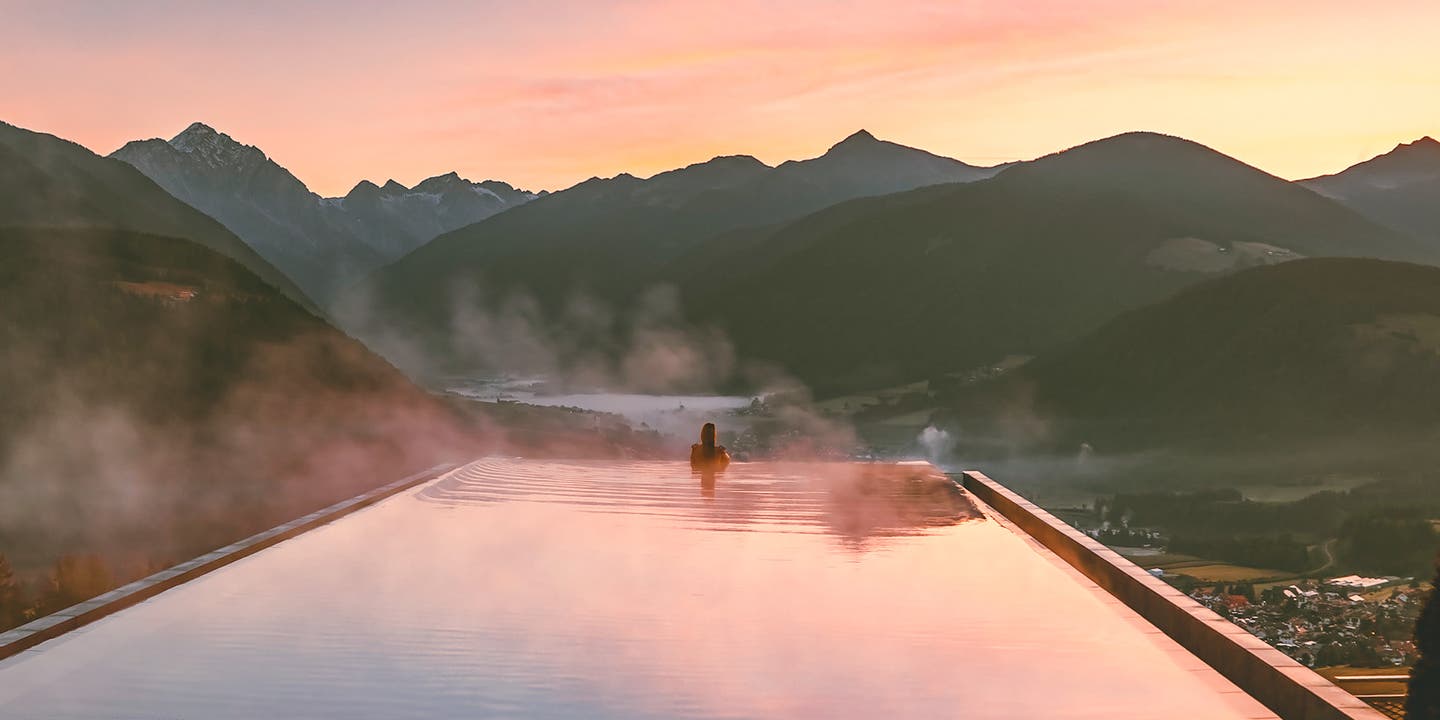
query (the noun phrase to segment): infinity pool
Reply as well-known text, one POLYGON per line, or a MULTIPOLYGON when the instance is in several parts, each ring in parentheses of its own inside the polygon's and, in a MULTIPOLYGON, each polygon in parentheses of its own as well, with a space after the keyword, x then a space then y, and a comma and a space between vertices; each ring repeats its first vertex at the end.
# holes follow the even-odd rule
POLYGON ((717 476, 701 477, 678 463, 574 463, 487 458, 0 663, 0 718, 1072 718, 1273 718, 1266 710, 1042 548, 991 515, 928 466, 740 464, 717 476))

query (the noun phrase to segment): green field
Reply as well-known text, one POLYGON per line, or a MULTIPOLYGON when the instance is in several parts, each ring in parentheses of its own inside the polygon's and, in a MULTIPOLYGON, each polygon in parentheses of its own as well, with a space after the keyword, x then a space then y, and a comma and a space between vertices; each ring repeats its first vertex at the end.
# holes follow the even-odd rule
POLYGON ((1185 565, 1166 568, 1166 572, 1188 575, 1204 582, 1249 582, 1286 577, 1295 577, 1294 573, 1279 570, 1254 568, 1222 563, 1207 563, 1196 565, 1185 565))
POLYGON ((1390 666, 1374 668, 1354 667, 1342 665, 1316 668, 1316 672, 1353 694, 1374 694, 1379 695, 1397 694, 1402 695, 1407 692, 1407 681, 1336 681, 1339 677, 1408 675, 1411 668, 1390 666))
POLYGON ((1282 578, 1292 578, 1297 577, 1295 573, 1279 570, 1252 567, 1210 560, 1182 554, 1165 553, 1154 555, 1128 553, 1116 549, 1136 564, 1146 569, 1159 568, 1172 575, 1187 575, 1203 582, 1227 583, 1240 582, 1251 582, 1263 580, 1276 581, 1282 578))

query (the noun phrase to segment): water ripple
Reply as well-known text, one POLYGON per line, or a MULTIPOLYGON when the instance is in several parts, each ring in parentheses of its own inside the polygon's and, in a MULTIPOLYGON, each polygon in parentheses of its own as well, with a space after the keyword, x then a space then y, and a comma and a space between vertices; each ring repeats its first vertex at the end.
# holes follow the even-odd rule
POLYGON ((424 501, 458 506, 522 502, 560 505, 588 512, 647 516, 671 520, 682 526, 709 530, 829 533, 850 537, 908 535, 983 517, 968 497, 953 481, 928 466, 833 463, 739 463, 719 473, 697 473, 684 463, 629 462, 581 463, 493 458, 472 463, 416 493, 424 501))

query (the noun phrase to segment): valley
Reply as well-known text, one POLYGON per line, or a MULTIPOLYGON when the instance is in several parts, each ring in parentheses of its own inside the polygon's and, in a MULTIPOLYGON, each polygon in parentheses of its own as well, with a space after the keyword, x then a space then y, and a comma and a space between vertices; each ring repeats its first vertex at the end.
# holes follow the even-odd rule
MULTIPOLYGON (((981 168, 856 133, 816 158, 770 166, 745 156, 721 157, 643 179, 623 174, 544 194, 438 175, 413 187, 362 183, 344 198, 321 198, 260 151, 197 122, 173 140, 133 142, 107 159, 47 136, 4 126, 0 249, 6 258, 1 388, 11 405, 0 423, 0 492, 13 501, 0 529, 0 620, 15 624, 435 460, 498 452, 544 457, 661 458, 684 453, 700 424, 713 421, 737 461, 925 458, 950 471, 980 466, 1204 602, 1225 604, 1238 586, 1273 600, 1224 611, 1274 630, 1271 614, 1299 612, 1274 594, 1291 587, 1318 588, 1340 574, 1420 577, 1433 550, 1440 414, 1440 246, 1329 180, 1292 184, 1184 139, 1143 132, 1110 137, 1026 162, 981 168)), ((1364 663, 1375 653, 1348 639, 1343 657, 1294 646, 1294 657, 1364 663)), ((1329 600, 1340 622, 1369 603, 1389 613, 1386 597, 1329 600)), ((1406 158, 1429 150, 1424 142, 1395 150, 1406 158)))
POLYGON ((1440 720, 1440 43, 1440 3, 826 1, 265 3, 0 2, 0 472, 0 717, 251 720, 256 717, 853 720, 918 718, 1440 720))

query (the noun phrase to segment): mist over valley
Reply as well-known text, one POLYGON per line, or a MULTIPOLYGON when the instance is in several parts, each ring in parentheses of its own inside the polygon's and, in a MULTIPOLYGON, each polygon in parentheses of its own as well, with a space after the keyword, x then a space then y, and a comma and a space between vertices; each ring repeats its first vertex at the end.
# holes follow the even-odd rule
POLYGON ((1440 162, 1423 139, 1333 177, 1292 183, 1186 139, 1139 131, 1101 139, 1032 160, 982 168, 855 132, 816 158, 769 166, 749 156, 723 156, 643 179, 623 174, 544 193, 442 174, 411 187, 361 183, 344 198, 321 198, 261 151, 198 122, 170 141, 134 141, 106 158, 56 137, 0 125, 0 394, 7 400, 0 427, 0 629, 26 621, 420 469, 486 455, 606 459, 682 458, 701 424, 714 421, 737 462, 926 459, 949 471, 980 466, 1105 541, 1155 563, 1177 588, 1205 588, 1210 562, 1268 588, 1349 571, 1405 579, 1423 574, 1437 540, 1440 409, 1440 229, 1424 211, 1440 162))

